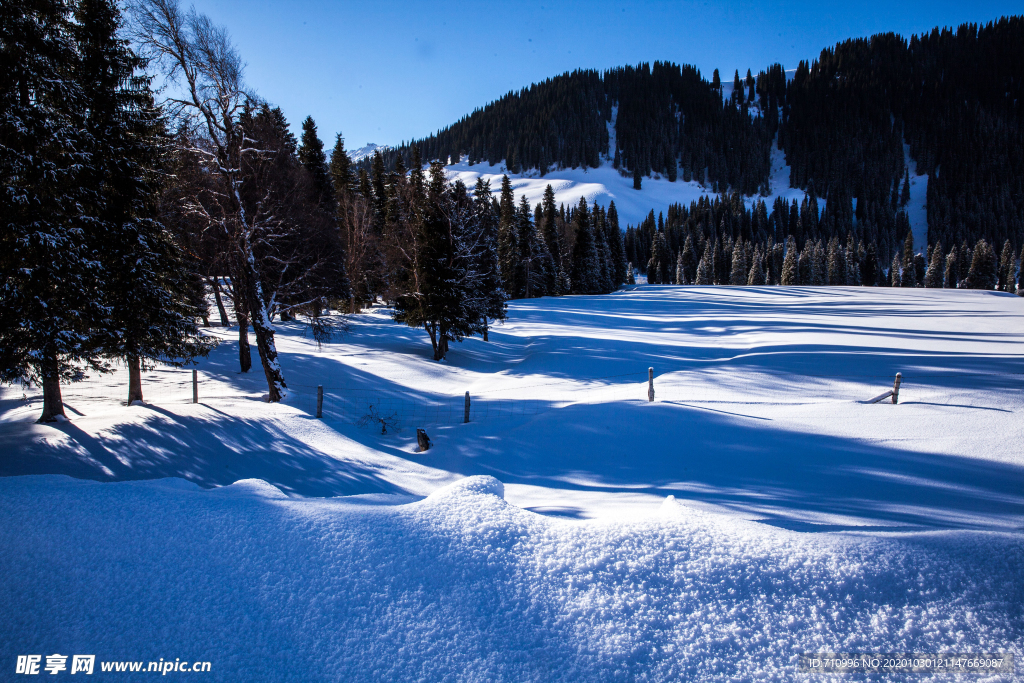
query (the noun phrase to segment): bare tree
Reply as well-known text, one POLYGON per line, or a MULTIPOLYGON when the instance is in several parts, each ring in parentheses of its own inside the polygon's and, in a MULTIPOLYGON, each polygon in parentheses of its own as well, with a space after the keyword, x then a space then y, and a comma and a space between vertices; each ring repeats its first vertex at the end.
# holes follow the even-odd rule
POLYGON ((152 64, 159 66, 173 88, 163 103, 190 135, 178 137, 193 141, 192 152, 201 158, 215 181, 210 193, 216 200, 215 212, 205 204, 196 201, 194 209, 205 213, 210 225, 222 231, 231 251, 229 260, 237 312, 246 311, 255 333, 260 358, 268 384, 268 399, 273 402, 281 400, 286 386, 278 359, 271 316, 271 299, 265 296, 263 280, 256 257, 255 244, 262 217, 249 215, 242 200, 243 168, 247 157, 265 154, 246 134, 238 119, 249 97, 242 80, 243 65, 225 30, 194 10, 183 11, 176 0, 133 0, 128 4, 132 17, 133 38, 152 64))

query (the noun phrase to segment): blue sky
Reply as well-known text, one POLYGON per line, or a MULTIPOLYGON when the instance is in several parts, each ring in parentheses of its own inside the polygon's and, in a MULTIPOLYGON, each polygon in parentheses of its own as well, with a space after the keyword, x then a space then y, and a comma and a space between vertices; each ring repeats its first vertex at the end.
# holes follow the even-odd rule
POLYGON ((308 113, 316 119, 321 137, 329 147, 340 130, 350 150, 370 142, 390 144, 426 135, 512 90, 579 67, 596 69, 661 60, 696 65, 708 79, 716 67, 726 79, 737 69, 756 71, 778 60, 788 69, 841 40, 892 30, 905 36, 939 26, 989 20, 1024 10, 1023 2, 764 2, 699 0, 668 2, 508 2, 334 2, 246 0, 196 0, 195 8, 227 27, 247 65, 247 81, 263 97, 282 108, 295 130, 308 113))

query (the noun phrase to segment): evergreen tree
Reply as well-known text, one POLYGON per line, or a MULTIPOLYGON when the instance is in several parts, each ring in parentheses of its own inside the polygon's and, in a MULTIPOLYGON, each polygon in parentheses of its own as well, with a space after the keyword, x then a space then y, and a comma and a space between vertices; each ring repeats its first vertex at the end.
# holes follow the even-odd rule
POLYGON ((141 365, 154 360, 180 365, 209 352, 213 341, 201 337, 196 325, 197 310, 192 291, 203 291, 196 264, 186 257, 168 230, 158 220, 159 183, 166 170, 159 166, 165 142, 162 136, 163 123, 153 104, 148 80, 134 74, 143 64, 117 36, 120 20, 118 9, 111 0, 81 0, 78 8, 76 25, 82 59, 77 77, 87 98, 86 128, 96 150, 84 181, 98 202, 95 223, 99 228, 98 255, 103 268, 102 300, 108 311, 99 336, 105 354, 124 360, 129 370, 128 404, 142 398, 141 365))
POLYGON ((599 292, 599 273, 597 263, 597 254, 591 222, 590 211, 585 198, 581 198, 573 217, 574 242, 571 255, 570 290, 572 294, 592 294, 599 292))
POLYGON ((904 242, 903 257, 904 268, 902 273, 901 286, 906 287, 916 287, 917 283, 916 270, 914 266, 914 242, 912 232, 908 231, 904 242))
POLYGON ((946 257, 945 263, 944 284, 944 288, 955 288, 959 286, 958 279, 959 269, 957 263, 957 248, 954 246, 946 257))
POLYGON ((686 279, 683 264, 683 256, 681 251, 677 257, 674 283, 678 285, 684 285, 689 284, 686 279))
POLYGON ((905 169, 905 173, 904 180, 900 197, 900 207, 906 207, 910 200, 910 188, 909 169, 905 169))
POLYGON ((307 116, 302 125, 301 143, 298 149, 298 157, 301 164, 310 175, 312 195, 315 201, 327 210, 333 210, 334 194, 334 188, 322 142, 318 137, 316 124, 311 116, 307 116))
POLYGON ((416 262, 419 291, 401 294, 395 302, 394 319, 413 327, 425 327, 431 340, 434 360, 445 359, 451 341, 460 341, 466 336, 483 331, 483 322, 487 316, 488 298, 481 290, 482 281, 478 260, 478 252, 474 251, 476 229, 471 208, 465 200, 465 187, 452 187, 445 182, 442 164, 434 163, 431 167, 425 208, 416 245, 419 252, 416 262))
POLYGON ((339 132, 336 136, 336 142, 331 154, 329 170, 334 194, 340 203, 348 201, 357 190, 357 182, 352 170, 351 160, 346 150, 343 136, 339 132))
POLYGON ((966 288, 990 290, 994 289, 998 281, 998 263, 994 249, 983 239, 978 241, 973 251, 970 269, 965 282, 966 288))
POLYGON ((781 284, 785 286, 791 286, 800 284, 799 265, 799 255, 795 239, 790 235, 786 242, 786 251, 782 269, 781 284))
POLYGON ((944 262, 941 244, 936 244, 931 250, 931 256, 924 280, 924 287, 929 288, 943 288, 943 272, 944 262))
POLYGON ((95 255, 97 216, 100 199, 84 189, 91 151, 84 120, 86 99, 75 77, 79 66, 69 5, 61 0, 38 1, 10 0, 0 4, 0 209, 0 368, 3 380, 43 384, 44 402, 40 423, 65 419, 59 383, 82 379, 81 364, 101 368, 100 350, 93 333, 102 323, 107 311, 102 307, 101 274, 95 255))
POLYGON ((507 307, 506 303, 507 295, 502 286, 498 268, 497 229, 497 218, 493 210, 490 184, 480 176, 474 189, 473 210, 476 226, 476 251, 479 255, 477 265, 477 269, 480 279, 479 286, 482 294, 485 298, 484 308, 483 333, 484 341, 489 341, 489 319, 505 320, 507 307))
POLYGON ((834 286, 842 286, 847 284, 846 277, 847 269, 844 256, 837 237, 833 236, 829 242, 828 251, 827 274, 827 284, 834 286))
POLYGON ((606 219, 609 250, 612 262, 613 275, 613 288, 617 288, 627 280, 627 261, 625 249, 623 243, 623 238, 618 219, 617 210, 613 200, 609 205, 606 219))
POLYGON ((765 284, 765 275, 761 263, 762 257, 759 249, 755 249, 754 255, 752 259, 753 263, 750 269, 747 281, 747 286, 760 286, 765 284))
POLYGON ((899 254, 893 254, 893 258, 890 270, 891 287, 902 287, 901 266, 899 254))
POLYGON ((739 239, 733 247, 731 268, 729 285, 743 285, 747 283, 749 270, 744 251, 742 247, 742 243, 739 239))
POLYGON ((497 245, 498 249, 499 271, 504 289, 510 298, 519 298, 522 294, 523 285, 520 278, 522 257, 518 237, 516 210, 513 191, 508 176, 504 175, 502 179, 497 245))
POLYGON ((1015 292, 1015 273, 1016 269, 1015 256, 1012 246, 1008 239, 1004 243, 1000 258, 999 271, 999 288, 1003 291, 1010 293, 1015 292))
POLYGON ((697 268, 694 284, 704 286, 713 284, 713 276, 712 272, 713 268, 713 247, 710 240, 706 245, 702 256, 697 268))
POLYGON ((867 246, 865 252, 865 256, 862 262, 861 275, 861 281, 863 286, 877 286, 879 282, 879 259, 876 246, 874 242, 870 242, 867 246))

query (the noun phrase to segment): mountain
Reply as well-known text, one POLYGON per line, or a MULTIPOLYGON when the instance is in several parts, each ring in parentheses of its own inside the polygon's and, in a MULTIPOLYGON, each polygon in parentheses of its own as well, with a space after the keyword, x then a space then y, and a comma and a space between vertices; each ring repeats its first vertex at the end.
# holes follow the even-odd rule
MULTIPOLYGON (((449 161, 451 174, 469 173, 477 163, 544 188, 543 179, 572 182, 582 197, 589 176, 607 174, 611 182, 598 182, 618 205, 636 205, 624 223, 674 197, 685 204, 701 193, 741 193, 749 204, 759 198, 816 196, 821 213, 820 239, 856 233, 857 238, 886 244, 885 254, 895 249, 914 226, 918 244, 941 242, 947 247, 984 238, 998 245, 1009 239, 1018 250, 1024 240, 1024 80, 1018 75, 1024 60, 1024 19, 1008 16, 984 25, 966 24, 955 30, 939 29, 907 39, 892 33, 841 42, 788 72, 779 63, 723 82, 716 70, 709 82, 695 67, 662 62, 597 71, 579 69, 508 94, 428 137, 381 153, 390 169, 400 154, 408 166, 412 145, 419 146, 423 159, 449 161), (624 198, 638 185, 640 199, 624 198)), ((591 187, 592 198, 603 192, 591 187)))
POLYGON ((369 142, 365 146, 349 152, 348 155, 353 162, 358 162, 371 157, 378 150, 384 152, 388 150, 388 147, 369 142))

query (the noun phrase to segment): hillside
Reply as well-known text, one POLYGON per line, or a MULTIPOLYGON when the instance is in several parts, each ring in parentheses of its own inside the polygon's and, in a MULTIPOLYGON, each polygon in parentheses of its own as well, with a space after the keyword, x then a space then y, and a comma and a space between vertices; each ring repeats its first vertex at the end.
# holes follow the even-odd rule
MULTIPOLYGON (((626 179, 621 183, 601 183, 618 198, 633 178, 695 181, 709 192, 738 191, 749 198, 798 188, 838 205, 837 224, 821 238, 844 237, 853 230, 866 242, 878 241, 880 253, 891 254, 904 239, 900 197, 908 173, 930 178, 926 213, 927 233, 918 248, 941 241, 946 247, 983 238, 998 246, 1008 239, 1016 250, 1024 243, 1024 95, 1017 67, 1024 62, 1024 20, 1011 16, 982 26, 968 25, 905 38, 890 33, 842 42, 786 73, 778 64, 721 82, 717 73, 709 80, 694 68, 659 62, 603 72, 579 71, 556 77, 501 98, 435 134, 411 143, 421 147, 424 158, 481 163, 512 173, 565 180, 564 171, 615 166, 626 179), (782 149, 791 173, 786 188, 777 187, 773 149, 782 149)), ((631 218, 665 206, 667 194, 685 204, 697 193, 693 186, 669 193, 657 186, 628 201, 631 218)), ((410 146, 390 151, 387 161, 402 153, 408 165, 410 146)), ((910 222, 917 235, 924 232, 916 215, 910 222)))

